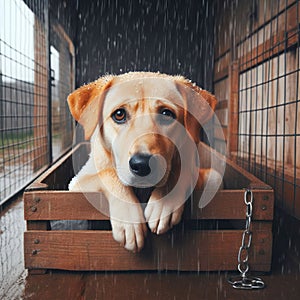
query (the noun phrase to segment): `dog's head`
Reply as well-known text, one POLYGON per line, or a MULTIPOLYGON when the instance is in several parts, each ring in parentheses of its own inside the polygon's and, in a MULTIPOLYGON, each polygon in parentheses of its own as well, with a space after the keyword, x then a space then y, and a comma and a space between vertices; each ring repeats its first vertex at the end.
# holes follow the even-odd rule
POLYGON ((179 147, 185 144, 186 139, 190 139, 197 143, 199 139, 201 125, 211 118, 217 101, 213 95, 180 76, 171 76, 159 73, 141 72, 132 72, 117 76, 106 76, 80 88, 68 96, 69 107, 74 118, 84 127, 86 140, 90 138, 96 129, 104 148, 109 152, 119 178, 125 185, 141 187, 164 185, 172 169, 172 162, 179 147))

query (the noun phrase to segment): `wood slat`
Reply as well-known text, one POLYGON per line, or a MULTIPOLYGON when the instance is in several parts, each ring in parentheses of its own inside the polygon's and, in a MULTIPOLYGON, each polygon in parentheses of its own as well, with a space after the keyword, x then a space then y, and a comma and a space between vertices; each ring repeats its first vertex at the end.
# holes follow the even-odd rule
MULTIPOLYGON (((242 231, 238 230, 216 231, 191 231, 177 234, 173 233, 161 236, 149 235, 147 239, 147 244, 144 250, 137 254, 129 252, 114 241, 110 231, 35 231, 25 232, 25 267, 31 269, 39 269, 44 268, 53 269, 76 270, 162 270, 203 271, 226 270, 236 270, 237 264, 237 255, 241 242, 242 231)), ((258 230, 253 236, 251 251, 249 259, 251 263, 251 270, 266 271, 270 270, 272 240, 271 230, 258 230)))
POLYGON ((65 191, 39 191, 32 193, 28 192, 24 193, 24 214, 25 220, 108 220, 108 216, 100 212, 108 212, 108 205, 107 201, 102 193, 85 193, 65 191))
POLYGON ((238 144, 239 112, 239 63, 240 62, 236 61, 232 63, 230 71, 230 95, 228 115, 228 136, 227 151, 231 158, 231 152, 236 152, 238 148, 238 144))
POLYGON ((228 77, 229 72, 229 68, 228 67, 224 67, 223 69, 215 71, 214 76, 214 83, 215 83, 224 79, 227 77, 228 77))
MULTIPOLYGON (((219 219, 226 220, 240 220, 245 219, 246 206, 244 202, 244 191, 236 190, 220 190, 213 199, 205 208, 201 209, 198 208, 198 205, 201 194, 196 192, 193 201, 193 209, 191 215, 191 219, 208 219, 215 220, 219 219)), ((274 200, 273 191, 267 190, 254 190, 253 193, 253 220, 262 220, 269 221, 273 220, 274 208, 274 200)))
POLYGON ((52 188, 52 190, 54 186, 60 187, 61 186, 67 186, 69 181, 74 175, 75 169, 81 167, 86 161, 88 157, 88 151, 89 143, 84 142, 77 145, 68 152, 60 159, 48 169, 31 184, 27 187, 26 191, 32 191, 41 189, 45 189, 45 187, 52 188), (76 161, 76 166, 73 166, 73 161, 76 161))
POLYGON ((217 58, 219 59, 215 60, 214 67, 214 74, 218 74, 221 70, 222 71, 229 67, 228 66, 230 63, 230 51, 226 52, 223 56, 217 58))
POLYGON ((228 100, 226 99, 220 100, 219 98, 217 105, 215 109, 216 111, 222 109, 227 109, 228 107, 228 100))
MULTIPOLYGON (((31 194, 26 193, 24 197, 24 204, 25 220, 108 220, 109 218, 105 212, 108 212, 108 204, 102 193, 88 193, 84 194, 65 191, 52 191, 50 192, 38 192, 31 194), (95 203, 92 206, 91 202, 95 203)), ((211 202, 204 209, 199 209, 198 205, 203 191, 195 191, 193 195, 193 209, 190 218, 195 219, 236 219, 244 219, 245 215, 244 190, 219 190, 211 202)), ((254 203, 253 220, 273 220, 273 190, 254 190, 254 203)))
POLYGON ((278 55, 284 51, 294 46, 298 43, 298 28, 297 28, 287 33, 283 30, 274 35, 263 43, 254 48, 240 58, 240 68, 241 72, 243 72, 262 63, 271 58, 278 55))
POLYGON ((226 173, 230 173, 229 179, 232 181, 236 180, 240 182, 238 189, 250 187, 254 189, 268 190, 272 190, 272 188, 257 178, 252 174, 248 172, 229 159, 225 157, 219 153, 203 143, 200 143, 198 147, 199 155, 202 160, 200 165, 203 167, 211 167, 212 157, 216 163, 214 167, 218 171, 218 166, 226 164, 225 177, 226 173))

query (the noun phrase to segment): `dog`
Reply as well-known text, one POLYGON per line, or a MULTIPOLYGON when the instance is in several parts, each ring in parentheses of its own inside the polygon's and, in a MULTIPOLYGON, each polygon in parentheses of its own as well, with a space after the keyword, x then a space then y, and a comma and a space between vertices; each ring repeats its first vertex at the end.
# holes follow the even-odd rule
POLYGON ((129 251, 138 252, 143 248, 148 228, 154 233, 163 234, 180 222, 184 207, 184 202, 193 189, 203 187, 209 176, 218 177, 217 171, 199 168, 199 159, 196 145, 200 140, 200 127, 212 117, 217 101, 211 93, 200 88, 184 77, 150 72, 130 72, 119 75, 107 75, 76 90, 68 96, 68 103, 72 115, 84 128, 85 139, 91 139, 91 153, 87 162, 69 184, 69 191, 101 191, 108 201, 113 238, 129 251), (148 194, 148 200, 143 209, 139 199, 143 191, 148 194))

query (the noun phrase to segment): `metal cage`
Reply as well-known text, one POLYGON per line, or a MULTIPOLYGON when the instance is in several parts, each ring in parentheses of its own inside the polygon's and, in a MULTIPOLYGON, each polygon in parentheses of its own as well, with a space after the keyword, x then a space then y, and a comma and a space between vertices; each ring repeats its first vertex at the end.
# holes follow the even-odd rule
POLYGON ((44 169, 67 150, 72 144, 72 132, 74 124, 66 106, 66 98, 68 94, 74 87, 74 47, 68 36, 51 13, 48 1, 27 1, 17 0, 7 1, 1 0, 0 19, 0 151, 0 205, 31 181, 44 169))
MULTIPOLYGON (((273 1, 266 0, 262 1, 241 1, 237 4, 230 1, 223 3, 225 7, 224 16, 216 19, 216 31, 222 27, 224 36, 218 35, 215 47, 215 88, 217 96, 225 100, 218 113, 222 115, 222 108, 227 113, 228 119, 223 124, 227 139, 227 148, 229 156, 246 169, 274 187, 277 200, 275 204, 290 214, 300 219, 300 107, 299 75, 300 69, 299 26, 300 8, 299 1, 273 1)), ((219 9, 222 7, 218 1, 219 9)))

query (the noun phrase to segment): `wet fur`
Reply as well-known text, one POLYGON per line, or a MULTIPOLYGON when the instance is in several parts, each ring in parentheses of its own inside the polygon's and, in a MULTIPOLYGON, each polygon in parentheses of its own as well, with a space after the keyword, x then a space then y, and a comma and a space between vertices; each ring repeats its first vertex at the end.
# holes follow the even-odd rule
POLYGON ((149 227, 152 232, 162 234, 180 222, 186 194, 189 188, 191 176, 197 175, 196 188, 201 188, 212 169, 197 169, 195 162, 196 158, 190 142, 198 143, 200 128, 199 119, 203 123, 210 119, 216 104, 216 98, 208 92, 201 89, 182 76, 171 76, 163 74, 146 72, 132 72, 117 76, 110 75, 102 77, 97 80, 74 91, 68 98, 69 107, 74 118, 85 128, 85 138, 91 140, 91 153, 88 162, 72 180, 69 185, 69 189, 73 191, 100 191, 104 193, 109 203, 111 225, 114 239, 127 249, 134 252, 141 250, 149 227), (162 156, 166 163, 166 170, 160 181, 155 186, 144 189, 132 188, 136 179, 128 170, 128 157, 138 152, 145 152, 162 156), (185 129, 187 133, 185 146, 189 160, 180 165, 180 160, 175 146, 169 137, 181 144, 182 142, 175 125, 161 129, 157 124, 155 117, 160 107, 165 107, 176 111, 177 120, 185 129), (121 106, 131 113, 131 121, 125 126, 120 126, 111 119, 112 112, 121 106), (183 181, 176 194, 169 193, 176 184, 181 171, 183 176, 183 181), (140 198, 150 198, 144 212, 139 204, 140 198), (205 108, 204 101, 208 104, 211 110, 205 108), (189 114, 191 110, 194 115, 189 114))

